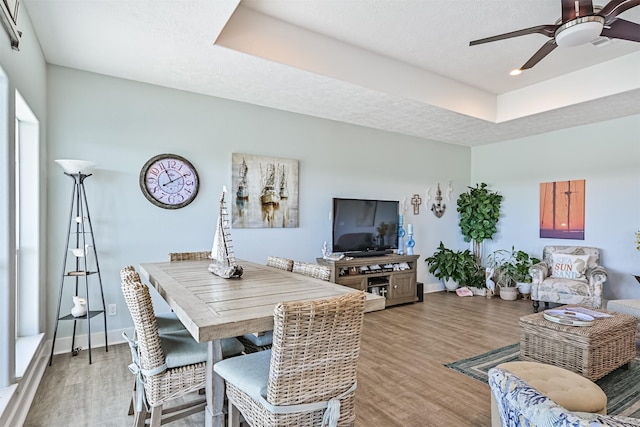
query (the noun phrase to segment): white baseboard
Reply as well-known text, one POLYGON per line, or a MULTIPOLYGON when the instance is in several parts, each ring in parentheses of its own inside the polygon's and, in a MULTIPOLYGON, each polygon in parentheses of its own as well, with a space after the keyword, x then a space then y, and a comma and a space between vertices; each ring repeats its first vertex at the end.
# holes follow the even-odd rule
POLYGON ((443 286, 442 283, 438 282, 433 282, 431 283, 425 283, 424 286, 424 293, 438 292, 443 290, 443 286))
MULTIPOLYGON (((120 344, 126 342, 122 336, 122 332, 126 332, 128 336, 133 337, 133 328, 124 328, 126 329, 112 330, 107 331, 108 343, 110 345, 120 344)), ((54 354, 70 353, 72 349, 72 337, 63 337, 56 339, 54 354)), ((104 332, 97 332, 91 334, 91 348, 93 349, 105 346, 105 337, 104 332)), ((87 334, 82 335, 76 335, 74 345, 74 349, 79 347, 83 350, 88 349, 88 343, 87 334)))

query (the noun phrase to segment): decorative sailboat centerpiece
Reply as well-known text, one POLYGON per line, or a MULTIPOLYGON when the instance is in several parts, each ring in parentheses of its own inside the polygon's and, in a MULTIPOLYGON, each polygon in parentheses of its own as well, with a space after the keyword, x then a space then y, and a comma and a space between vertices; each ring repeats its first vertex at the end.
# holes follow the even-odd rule
POLYGON ((226 209, 225 195, 227 191, 226 186, 223 186, 223 190, 221 195, 219 215, 217 223, 211 255, 213 260, 207 269, 211 272, 223 278, 235 278, 239 277, 243 274, 243 270, 241 266, 237 265, 233 251, 227 208, 226 209))

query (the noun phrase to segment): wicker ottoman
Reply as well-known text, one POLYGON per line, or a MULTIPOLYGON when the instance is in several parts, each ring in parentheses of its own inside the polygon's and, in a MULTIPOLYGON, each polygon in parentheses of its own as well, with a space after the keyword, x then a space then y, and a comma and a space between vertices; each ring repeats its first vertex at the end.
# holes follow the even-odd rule
MULTIPOLYGON (((496 367, 507 370, 523 380, 559 405, 570 411, 579 412, 595 413, 607 415, 607 397, 598 385, 579 375, 565 369, 550 365, 534 362, 525 362, 518 361, 503 363, 496 367)), ((493 393, 491 393, 491 413, 492 427, 502 427, 500 414, 493 393)))
MULTIPOLYGON (((610 312, 614 317, 596 319, 592 326, 584 327, 572 326, 555 323, 545 319, 542 313, 536 313, 520 318, 520 360, 531 361, 536 361, 561 367, 579 374, 592 381, 596 380, 631 361, 636 355, 635 337, 638 319, 629 315, 610 312)), ((607 312, 604 310, 599 310, 591 309, 596 311, 607 312)), ((564 305, 563 309, 570 307, 564 305)))
MULTIPOLYGON (((631 315, 639 319, 640 319, 640 299, 628 299, 624 300, 614 300, 608 301, 607 306, 607 310, 609 311, 631 315)), ((640 322, 637 328, 637 339, 640 340, 640 322)))

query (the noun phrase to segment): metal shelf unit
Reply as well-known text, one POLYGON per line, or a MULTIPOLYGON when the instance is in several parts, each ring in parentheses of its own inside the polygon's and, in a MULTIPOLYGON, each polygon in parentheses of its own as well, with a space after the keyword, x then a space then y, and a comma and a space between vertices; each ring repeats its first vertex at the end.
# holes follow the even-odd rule
POLYGON ((71 354, 76 355, 75 342, 77 325, 78 321, 86 320, 89 362, 92 363, 91 330, 91 319, 102 314, 104 322, 105 351, 108 351, 106 309, 103 288, 93 230, 85 191, 84 180, 91 175, 81 173, 71 174, 64 172, 74 180, 71 202, 68 227, 61 277, 58 305, 49 365, 51 366, 59 324, 60 320, 73 320, 73 333, 71 347, 71 354), (71 314, 61 314, 61 307, 63 303, 63 296, 68 293, 69 284, 75 290, 73 296, 80 296, 79 292, 83 292, 87 305, 87 314, 76 317, 71 314), (100 301, 94 305, 99 306, 92 309, 92 301, 91 294, 96 295, 95 284, 94 275, 99 287, 100 301), (87 260, 92 255, 92 261, 87 260))

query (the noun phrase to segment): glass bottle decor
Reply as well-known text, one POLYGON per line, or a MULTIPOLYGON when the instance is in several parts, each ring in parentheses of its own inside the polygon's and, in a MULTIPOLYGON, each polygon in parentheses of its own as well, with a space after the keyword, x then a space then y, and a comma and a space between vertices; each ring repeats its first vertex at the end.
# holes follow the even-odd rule
POLYGON ((415 241, 413 239, 413 231, 412 224, 408 224, 408 238, 406 242, 406 254, 409 255, 413 255, 414 253, 413 249, 415 245, 415 241))
POLYGON ((402 255, 404 254, 404 241, 405 231, 403 227, 403 216, 401 213, 399 216, 398 237, 398 245, 397 254, 402 255))

